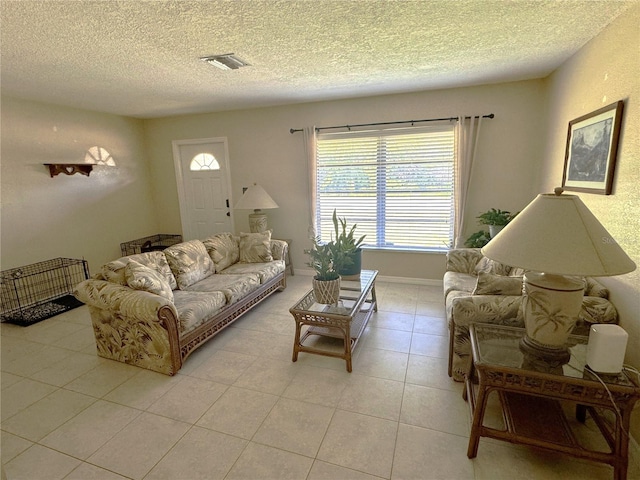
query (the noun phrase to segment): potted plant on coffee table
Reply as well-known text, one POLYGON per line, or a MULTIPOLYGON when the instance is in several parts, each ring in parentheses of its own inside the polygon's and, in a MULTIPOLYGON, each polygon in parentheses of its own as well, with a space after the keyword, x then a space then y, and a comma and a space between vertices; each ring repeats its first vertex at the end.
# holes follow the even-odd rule
POLYGON ((338 251, 343 257, 339 263, 337 270, 340 275, 344 277, 349 276, 360 276, 362 261, 361 259, 362 251, 361 246, 366 236, 367 235, 363 235, 356 240, 355 235, 357 224, 354 224, 348 231, 346 218, 338 218, 336 210, 334 208, 333 217, 333 221, 335 236, 335 244, 338 251))
POLYGON ((477 217, 480 224, 487 225, 489 226, 489 231, 491 239, 501 231, 519 212, 512 214, 511 212, 493 208, 488 211, 483 213, 477 217))
POLYGON ((337 304, 339 299, 340 283, 340 276, 337 271, 341 264, 341 255, 334 241, 323 243, 319 237, 313 237, 313 248, 305 251, 310 256, 309 266, 313 267, 316 273, 312 280, 313 289, 315 298, 318 303, 327 304, 337 304))

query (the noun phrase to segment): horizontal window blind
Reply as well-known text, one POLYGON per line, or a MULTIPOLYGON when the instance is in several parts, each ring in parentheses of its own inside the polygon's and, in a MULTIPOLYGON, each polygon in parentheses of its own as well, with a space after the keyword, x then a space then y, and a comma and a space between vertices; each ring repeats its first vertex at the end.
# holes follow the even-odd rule
POLYGON ((356 237, 366 234, 365 244, 381 248, 418 249, 448 249, 453 242, 454 130, 453 125, 445 125, 360 132, 320 133, 317 138, 316 213, 316 228, 323 241, 330 241, 333 231, 332 215, 335 208, 339 216, 347 218, 349 225, 357 223, 356 237))

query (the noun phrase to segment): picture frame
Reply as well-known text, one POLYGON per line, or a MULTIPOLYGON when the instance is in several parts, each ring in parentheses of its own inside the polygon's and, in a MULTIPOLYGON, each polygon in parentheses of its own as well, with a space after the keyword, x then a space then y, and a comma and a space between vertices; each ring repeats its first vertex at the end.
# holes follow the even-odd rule
POLYGON ((569 122, 563 174, 562 187, 565 190, 607 195, 611 194, 620 133, 623 107, 624 102, 620 100, 569 122))

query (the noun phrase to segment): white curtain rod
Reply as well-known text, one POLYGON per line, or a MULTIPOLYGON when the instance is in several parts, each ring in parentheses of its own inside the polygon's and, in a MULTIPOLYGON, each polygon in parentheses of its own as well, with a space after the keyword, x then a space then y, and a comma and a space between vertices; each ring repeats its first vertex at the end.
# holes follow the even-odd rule
MULTIPOLYGON (((447 121, 457 121, 459 117, 449 117, 447 118, 438 118, 430 119, 414 120, 402 121, 388 122, 370 123, 364 124, 344 125, 338 126, 320 127, 316 127, 316 131, 328 129, 332 129, 345 128, 350 129, 356 127, 374 126, 387 125, 404 124, 408 123, 412 124, 422 122, 447 121)), ((491 114, 483 115, 482 118, 487 118, 492 119, 496 116, 492 112, 491 114)), ((303 129, 295 129, 291 128, 290 131, 291 134, 303 131, 303 129)), ((468 116, 464 119, 469 119, 473 117, 468 116)), ((480 118, 480 116, 476 116, 473 118, 480 118)))

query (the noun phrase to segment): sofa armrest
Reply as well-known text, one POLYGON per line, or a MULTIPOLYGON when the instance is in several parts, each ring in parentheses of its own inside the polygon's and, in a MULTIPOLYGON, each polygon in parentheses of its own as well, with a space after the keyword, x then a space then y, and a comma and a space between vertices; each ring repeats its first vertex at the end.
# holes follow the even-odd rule
POLYGON ((74 295, 88 306, 92 321, 98 355, 104 357, 170 375, 174 374, 181 368, 180 342, 178 332, 178 315, 175 307, 168 299, 145 291, 137 290, 111 282, 90 279, 82 282, 75 287, 74 295))
POLYGON ((475 268, 483 256, 479 248, 460 248, 458 249, 453 249, 449 250, 446 256, 446 270, 455 272, 471 274, 475 274, 475 268))
POLYGON ((285 260, 287 255, 288 247, 288 243, 283 240, 271 239, 271 249, 273 260, 285 260))

